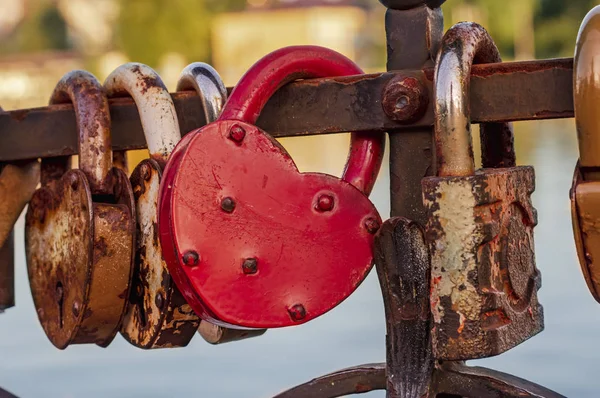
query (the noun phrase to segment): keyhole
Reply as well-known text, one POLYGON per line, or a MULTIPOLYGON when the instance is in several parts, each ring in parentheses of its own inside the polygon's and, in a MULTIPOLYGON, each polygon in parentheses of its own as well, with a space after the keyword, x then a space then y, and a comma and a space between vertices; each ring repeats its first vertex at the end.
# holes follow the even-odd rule
POLYGON ((60 329, 64 327, 64 319, 63 314, 64 308, 63 303, 64 305, 64 291, 63 286, 61 282, 57 282, 55 294, 56 294, 56 300, 58 304, 59 318, 60 329))

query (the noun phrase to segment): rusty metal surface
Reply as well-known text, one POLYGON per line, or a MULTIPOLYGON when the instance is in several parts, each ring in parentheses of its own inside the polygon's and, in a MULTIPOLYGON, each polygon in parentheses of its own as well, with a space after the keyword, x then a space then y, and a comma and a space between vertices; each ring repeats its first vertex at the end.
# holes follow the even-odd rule
MULTIPOLYGON (((473 63, 488 63, 501 62, 499 51, 486 30, 476 23, 459 23, 451 28, 444 36, 436 64, 435 73, 434 105, 435 109, 435 133, 437 172, 438 176, 465 176, 473 174, 475 167, 473 155, 470 118, 471 114, 469 97, 471 68, 473 63)), ((509 126, 499 124, 485 125, 481 126, 483 162, 485 167, 490 167, 490 163, 507 167, 515 165, 512 131, 509 126), (494 150, 503 152, 494 156, 490 152, 494 150)))
POLYGON ((452 363, 448 362, 443 364, 434 374, 433 390, 436 394, 443 393, 452 394, 453 397, 460 396, 477 398, 481 397, 492 398, 564 398, 564 396, 546 388, 526 380, 494 370, 480 367, 471 367, 456 363, 452 363))
POLYGON ((431 308, 434 320, 433 343, 436 358, 448 360, 474 359, 500 354, 543 330, 543 311, 537 300, 537 291, 541 285, 539 272, 535 266, 533 229, 537 222, 537 214, 529 199, 535 188, 533 167, 519 167, 510 169, 486 169, 468 177, 430 177, 423 180, 424 201, 428 214, 427 235, 432 259, 431 288, 431 308))
MULTIPOLYGON (((428 391, 419 398, 465 397, 478 398, 482 397, 497 398, 565 398, 560 394, 531 382, 511 375, 490 369, 479 367, 471 367, 458 363, 448 362, 437 366, 433 371, 433 380, 428 391)), ((346 369, 316 378, 307 383, 297 386, 278 395, 273 398, 331 398, 364 393, 376 390, 385 390, 386 364, 368 364, 346 369)), ((387 389, 388 396, 393 396, 387 389)))
POLYGON ((319 398, 329 398, 342 397, 348 395, 366 393, 372 391, 385 389, 386 382, 385 377, 386 364, 369 364, 346 369, 313 379, 309 382, 286 391, 273 398, 300 398, 304 397, 319 398))
POLYGON ((110 123, 106 96, 93 76, 78 71, 65 75, 53 96, 53 100, 63 100, 62 95, 69 95, 70 100, 76 104, 82 148, 94 152, 93 161, 81 162, 89 170, 67 170, 68 158, 43 160, 41 165, 42 187, 34 193, 26 215, 25 246, 30 287, 40 322, 51 342, 62 350, 70 344, 93 343, 106 347, 117 333, 125 307, 132 270, 135 220, 133 194, 126 175, 120 170, 112 167, 110 152, 110 123), (95 178, 96 189, 95 196, 87 177, 95 178), (94 143, 86 143, 90 137, 94 143))
POLYGON ((11 231, 0 248, 0 314, 4 312, 7 309, 13 307, 15 303, 14 256, 14 231, 11 231))
MULTIPOLYGON (((405 130, 401 131, 392 127, 389 131, 390 151, 390 193, 391 215, 404 217, 425 224, 425 216, 421 196, 421 179, 435 173, 432 143, 433 106, 428 106, 421 121, 429 120, 431 123, 421 125, 415 124, 405 130)), ((387 69, 391 71, 410 68, 419 69, 432 67, 443 35, 443 16, 440 8, 432 10, 426 7, 420 7, 408 10, 387 10, 385 19, 387 46, 387 69)), ((426 68, 428 98, 433 100, 433 72, 426 68)))
POLYGON ((104 83, 104 87, 109 97, 126 96, 132 96, 136 105, 151 159, 155 160, 161 167, 165 166, 168 157, 181 138, 180 129, 175 109, 170 95, 159 75, 151 68, 146 65, 138 63, 129 63, 120 66, 107 77, 104 83))
POLYGON ((376 237, 375 247, 376 255, 376 266, 383 296, 387 330, 386 338, 387 386, 387 398, 420 398, 428 393, 434 366, 430 339, 431 317, 429 301, 429 286, 430 268, 429 253, 422 229, 418 224, 407 219, 398 217, 385 222, 376 237))
MULTIPOLYGON (((412 70, 348 77, 307 80, 291 84, 279 90, 267 104, 257 125, 276 137, 359 131, 384 131, 395 130, 398 134, 413 134, 416 129, 433 126, 433 112, 427 111, 424 117, 415 123, 407 125, 388 118, 381 105, 381 95, 388 82, 396 76, 414 77, 425 74, 424 85, 430 88, 434 70, 425 68, 422 73, 421 65, 412 70)), ((572 91, 572 59, 558 59, 473 66, 471 89, 471 118, 474 123, 493 121, 529 120, 573 117, 573 97, 564 94, 572 91)), ((72 105, 62 105, 0 113, 0 161, 7 161, 76 154, 78 135, 72 105)), ((110 99, 113 149, 117 151, 147 148, 136 106, 130 98, 110 99)), ((201 101, 193 91, 172 94, 178 116, 181 133, 185 134, 205 124, 201 101)), ((397 67, 390 63, 390 70, 407 69, 399 62, 397 67)), ((401 51, 397 58, 407 60, 401 51)), ((395 24, 397 30, 403 24, 395 24)), ((433 98, 431 90, 428 95, 433 98)))
POLYGON ((39 181, 40 169, 39 162, 36 160, 28 162, 20 162, 13 164, 5 164, 0 173, 0 245, 5 242, 12 230, 15 223, 33 194, 39 181))
POLYGON ((107 77, 104 86, 109 96, 129 96, 133 98, 139 113, 151 159, 142 162, 136 167, 131 176, 131 183, 135 198, 136 232, 135 258, 132 285, 127 301, 127 306, 120 331, 126 340, 137 347, 147 349, 186 346, 195 334, 199 324, 199 319, 175 287, 163 258, 157 230, 157 210, 158 194, 162 170, 170 154, 181 137, 179 125, 172 100, 164 84, 156 72, 148 66, 138 63, 129 63, 120 66, 107 77))
MULTIPOLYGON (((108 109, 108 103, 102 87, 95 77, 88 72, 79 70, 67 72, 57 84, 50 98, 50 105, 63 104, 73 104, 75 111, 75 125, 78 129, 78 153, 82 154, 79 160, 79 168, 86 176, 93 194, 107 192, 112 185, 110 170, 112 166, 112 146, 110 134, 110 112, 90 112, 91 109, 108 109)), ((49 136, 56 136, 54 130, 49 136)))
POLYGON ((137 225, 137 237, 135 266, 127 311, 120 331, 125 339, 135 346, 146 349, 157 348, 184 347, 189 343, 198 328, 200 321, 174 285, 162 256, 162 251, 158 236, 157 213, 157 201, 162 170, 156 161, 149 159, 141 162, 132 173, 131 180, 136 203, 137 225))
POLYGON ((408 123, 416 121, 423 117, 428 108, 429 102, 428 90, 418 78, 414 77, 398 77, 389 81, 384 90, 382 96, 382 106, 387 116, 394 120, 408 123))

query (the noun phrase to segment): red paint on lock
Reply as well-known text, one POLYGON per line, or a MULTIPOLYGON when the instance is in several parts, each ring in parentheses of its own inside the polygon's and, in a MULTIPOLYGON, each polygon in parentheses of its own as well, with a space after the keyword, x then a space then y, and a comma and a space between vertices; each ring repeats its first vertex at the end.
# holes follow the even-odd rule
POLYGON ((308 46, 282 49, 267 56, 252 67, 234 90, 219 121, 188 134, 172 154, 162 181, 159 219, 161 245, 171 274, 191 306, 201 317, 228 327, 251 328, 268 328, 290 326, 309 321, 332 309, 351 294, 367 275, 372 266, 374 230, 382 221, 366 195, 372 188, 380 166, 383 149, 383 134, 353 134, 349 159, 343 179, 317 173, 300 173, 287 152, 269 135, 252 125, 270 96, 285 83, 301 78, 336 76, 362 73, 358 67, 345 57, 324 48, 308 46), (199 264, 194 267, 185 266, 183 255, 191 251, 198 252, 199 264), (248 272, 247 259, 253 259, 252 272, 248 272))

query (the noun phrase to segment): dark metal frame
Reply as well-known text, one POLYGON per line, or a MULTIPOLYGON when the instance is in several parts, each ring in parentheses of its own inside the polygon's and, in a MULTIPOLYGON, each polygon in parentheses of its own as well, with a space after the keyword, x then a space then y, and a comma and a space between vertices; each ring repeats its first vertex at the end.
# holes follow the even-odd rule
MULTIPOLYGON (((387 327, 387 362, 348 369, 319 378, 281 394, 277 397, 333 397, 385 388, 389 398, 410 397, 557 397, 561 395, 516 377, 482 368, 467 367, 462 363, 441 363, 434 360, 430 343, 429 266, 421 228, 426 218, 422 203, 421 178, 436 174, 432 141, 433 123, 433 64, 443 33, 443 15, 439 7, 445 0, 380 0, 388 8, 385 19, 388 56, 387 73, 300 81, 282 88, 267 104, 257 124, 276 137, 297 136, 358 131, 388 132, 390 140, 390 194, 392 219, 383 226, 378 238, 376 251, 377 267, 385 303, 387 327)), ((573 63, 571 59, 548 60, 477 65, 473 67, 471 81, 471 114, 473 123, 561 118, 573 117, 572 83, 573 63)), ((77 136, 74 110, 71 105, 56 105, 48 107, 0 113, 0 162, 71 155, 77 153, 77 136)), ((110 101, 114 151, 145 149, 145 141, 136 107, 130 98, 118 98, 110 101)), ((206 124, 200 99, 193 91, 172 94, 183 134, 206 124)))

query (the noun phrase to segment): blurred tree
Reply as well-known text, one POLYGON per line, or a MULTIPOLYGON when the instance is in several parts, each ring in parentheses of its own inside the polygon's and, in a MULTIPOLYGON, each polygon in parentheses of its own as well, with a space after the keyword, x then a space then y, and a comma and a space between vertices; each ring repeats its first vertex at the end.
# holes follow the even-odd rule
POLYGON ((577 35, 580 24, 587 12, 598 3, 594 0, 537 0, 541 3, 535 18, 536 28, 535 36, 537 49, 537 56, 543 58, 561 56, 573 56, 574 49, 577 35))
POLYGON ((132 59, 153 66, 157 65, 162 55, 172 51, 181 54, 189 61, 210 61, 210 22, 212 17, 219 12, 244 9, 246 0, 173 0, 169 1, 159 0, 120 0, 121 10, 115 33, 117 46, 132 59))
POLYGON ((64 50, 70 48, 66 23, 55 3, 49 0, 42 0, 28 3, 28 8, 25 17, 18 27, 8 39, 3 41, 0 45, 0 52, 5 54, 10 53, 21 53, 34 52, 48 50, 64 50))

